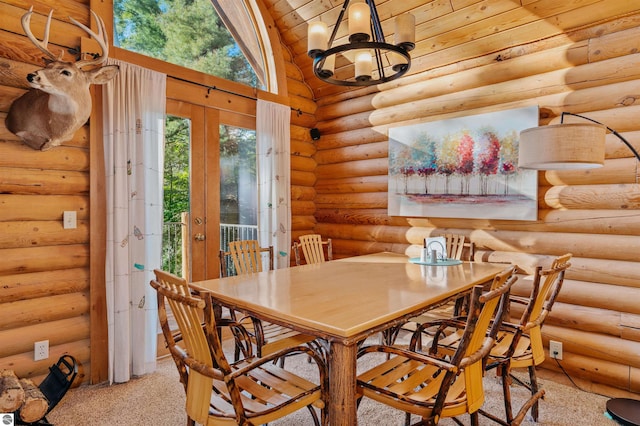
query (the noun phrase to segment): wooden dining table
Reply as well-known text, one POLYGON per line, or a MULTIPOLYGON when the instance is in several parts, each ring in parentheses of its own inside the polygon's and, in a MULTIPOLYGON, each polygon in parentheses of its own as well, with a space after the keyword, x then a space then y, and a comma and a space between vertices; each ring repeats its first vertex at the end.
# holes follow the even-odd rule
POLYGON ((306 265, 245 275, 194 282, 194 286, 210 291, 214 300, 226 307, 324 339, 329 342, 328 368, 329 372, 329 422, 332 426, 357 424, 356 389, 356 368, 358 343, 371 335, 400 324, 409 319, 470 291, 474 285, 487 283, 508 265, 466 262, 450 266, 433 266, 411 263, 406 255, 392 253, 381 253, 341 259, 318 264, 306 265))

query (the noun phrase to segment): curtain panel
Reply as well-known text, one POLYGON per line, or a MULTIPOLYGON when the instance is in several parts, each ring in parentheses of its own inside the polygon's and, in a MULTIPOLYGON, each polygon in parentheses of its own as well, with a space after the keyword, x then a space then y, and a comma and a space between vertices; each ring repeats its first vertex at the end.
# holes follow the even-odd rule
POLYGON ((282 268, 289 267, 289 255, 291 248, 291 217, 290 202, 291 198, 290 177, 290 107, 258 99, 257 104, 256 122, 257 132, 258 169, 258 191, 259 195, 258 216, 259 242, 262 247, 272 245, 274 249, 276 268, 282 268))
POLYGON ((104 131, 107 224, 106 277, 109 350, 109 383, 127 382, 132 376, 139 376, 155 370, 157 351, 157 308, 155 292, 149 283, 153 276, 153 269, 161 267, 163 204, 164 125, 166 109, 166 75, 110 58, 109 64, 119 65, 119 75, 103 87, 104 131))

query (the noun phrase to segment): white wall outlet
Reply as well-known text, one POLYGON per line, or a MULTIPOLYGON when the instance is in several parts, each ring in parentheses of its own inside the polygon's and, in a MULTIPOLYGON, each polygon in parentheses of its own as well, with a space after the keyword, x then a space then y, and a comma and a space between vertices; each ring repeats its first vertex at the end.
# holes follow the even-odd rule
POLYGON ((563 353, 562 342, 561 342, 550 340, 549 343, 549 353, 551 358, 556 358, 554 359, 562 360, 563 358, 563 353))
POLYGON ((77 226, 77 212, 75 211, 64 211, 63 214, 63 228, 66 229, 75 229, 77 226))
POLYGON ((46 359, 49 357, 49 343, 48 339, 43 341, 39 341, 34 343, 34 361, 38 361, 46 359))

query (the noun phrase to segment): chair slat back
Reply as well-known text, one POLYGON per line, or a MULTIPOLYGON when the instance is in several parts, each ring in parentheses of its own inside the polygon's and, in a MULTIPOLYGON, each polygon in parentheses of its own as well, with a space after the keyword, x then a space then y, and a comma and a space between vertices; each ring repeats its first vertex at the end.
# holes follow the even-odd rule
POLYGON ((220 251, 221 276, 228 276, 228 272, 226 268, 226 257, 230 255, 237 275, 242 275, 251 273, 262 272, 263 270, 262 254, 267 252, 269 265, 269 271, 274 269, 273 246, 262 248, 257 240, 241 240, 229 242, 229 252, 220 251))
POLYGON ((333 260, 331 239, 327 239, 326 241, 322 241, 321 235, 317 234, 309 234, 307 235, 303 235, 299 237, 299 241, 294 248, 296 256, 296 262, 299 266, 301 263, 299 257, 299 248, 301 248, 306 262, 308 264, 324 263, 326 259, 333 260), (327 256, 325 259, 324 249, 323 245, 327 245, 327 256))
POLYGON ((445 235, 447 254, 448 259, 455 259, 459 260, 462 258, 462 254, 464 246, 465 237, 464 235, 450 234, 445 235))
POLYGON ((533 357, 536 365, 542 362, 545 358, 541 332, 541 328, 555 301, 562 287, 566 270, 571 266, 570 261, 572 254, 568 253, 554 259, 550 268, 544 269, 541 267, 537 267, 534 277, 534 282, 529 304, 522 314, 520 321, 523 332, 529 334, 532 347, 533 357))
MULTIPOLYGON (((209 293, 202 293, 195 295, 185 280, 169 273, 156 270, 156 279, 151 281, 151 285, 158 293, 158 307, 168 304, 178 325, 186 350, 181 354, 183 362, 189 367, 187 388, 186 411, 190 418, 201 424, 207 424, 209 411, 209 403, 213 385, 212 374, 206 375, 201 372, 205 370, 213 371, 215 364, 221 378, 230 372, 230 368, 222 350, 222 346, 216 331, 216 325, 212 307, 212 301, 209 293), (200 319, 204 317, 204 329, 200 319)), ((241 400, 238 394, 237 401, 241 400)))
POLYGON ((474 242, 467 241, 466 235, 454 234, 445 234, 444 236, 446 243, 447 258, 451 259, 462 260, 465 253, 465 247, 467 250, 467 255, 464 260, 473 260, 475 248, 474 242))
POLYGON ((458 348, 452 357, 452 364, 464 367, 468 409, 473 412, 482 406, 484 399, 484 391, 482 387, 482 379, 484 372, 484 365, 483 361, 490 351, 507 306, 511 287, 518 280, 514 273, 515 267, 511 266, 496 275, 488 292, 483 293, 482 285, 474 287, 471 297, 469 312, 464 332, 458 348))

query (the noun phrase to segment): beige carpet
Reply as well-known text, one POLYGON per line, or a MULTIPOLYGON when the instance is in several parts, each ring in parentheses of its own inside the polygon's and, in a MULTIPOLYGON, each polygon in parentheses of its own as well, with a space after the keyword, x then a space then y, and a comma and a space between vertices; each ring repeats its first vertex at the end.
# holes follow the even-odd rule
MULTIPOLYGON (((127 383, 110 386, 105 385, 85 386, 70 390, 61 402, 46 418, 55 426, 70 426, 89 425, 94 426, 137 425, 170 426, 187 424, 184 411, 185 393, 178 379, 178 374, 171 358, 159 360, 157 372, 134 379, 127 383)), ((546 397, 540 404, 540 418, 538 424, 560 426, 614 426, 618 423, 604 417, 606 398, 547 380, 539 380, 546 391, 546 397)), ((359 425, 404 425, 404 414, 364 399, 358 410, 359 425)), ((485 379, 486 397, 484 409, 497 415, 502 415, 502 401, 501 386, 494 374, 489 373, 485 379)), ((313 424, 309 412, 302 410, 271 424, 282 426, 301 426, 313 424)), ((287 367, 312 380, 313 374, 305 357, 298 356, 287 359, 287 367)), ((528 395, 528 390, 521 387, 513 387, 514 408, 528 395)), ((480 416, 480 425, 496 424, 480 416)), ((454 425, 453 421, 444 418, 439 424, 454 425)), ((523 426, 536 425, 534 421, 524 421, 523 426)), ((469 418, 460 418, 467 425, 469 418)))

